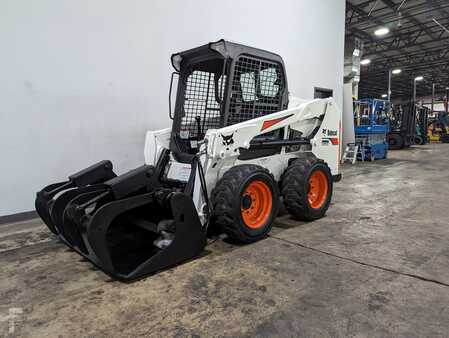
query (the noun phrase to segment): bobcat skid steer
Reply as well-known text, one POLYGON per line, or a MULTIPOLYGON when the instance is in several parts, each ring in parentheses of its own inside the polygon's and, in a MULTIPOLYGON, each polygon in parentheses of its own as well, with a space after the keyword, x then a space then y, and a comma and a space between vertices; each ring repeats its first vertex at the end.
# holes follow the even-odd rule
POLYGON ((173 121, 171 129, 147 132, 144 152, 145 164, 122 175, 115 175, 110 161, 102 161, 69 177, 68 181, 49 185, 37 193, 36 210, 51 231, 59 236, 62 241, 111 276, 123 281, 133 280, 175 265, 199 255, 205 247, 208 229, 213 227, 237 241, 248 243, 262 239, 270 230, 282 200, 292 217, 303 220, 314 220, 324 216, 330 204, 334 178, 339 177, 340 127, 341 114, 332 98, 303 101, 289 96, 283 58, 270 52, 221 40, 172 55, 173 73, 169 92, 177 76, 177 94, 173 114, 170 103, 170 116, 173 121))

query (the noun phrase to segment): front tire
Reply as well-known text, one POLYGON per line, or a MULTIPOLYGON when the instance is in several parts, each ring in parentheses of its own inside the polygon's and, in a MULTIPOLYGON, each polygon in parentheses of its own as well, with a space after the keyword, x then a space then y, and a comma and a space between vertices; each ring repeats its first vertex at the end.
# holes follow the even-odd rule
POLYGON ((307 221, 312 221, 323 217, 328 209, 331 201, 333 189, 333 181, 330 169, 324 161, 317 159, 314 161, 306 161, 302 159, 298 159, 289 166, 284 173, 281 182, 281 194, 283 197, 285 206, 288 211, 295 219, 307 221))
POLYGON ((257 165, 245 165, 236 166, 228 170, 218 182, 212 193, 211 198, 215 223, 231 238, 240 242, 249 243, 259 240, 265 237, 271 229, 274 220, 278 212, 279 206, 279 194, 277 186, 272 176, 267 169, 257 165))

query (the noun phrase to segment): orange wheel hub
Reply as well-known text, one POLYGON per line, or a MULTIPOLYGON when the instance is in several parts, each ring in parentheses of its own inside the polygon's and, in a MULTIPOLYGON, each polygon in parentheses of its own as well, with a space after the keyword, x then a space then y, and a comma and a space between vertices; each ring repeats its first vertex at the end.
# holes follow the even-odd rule
POLYGON ((260 228, 265 224, 271 213, 273 201, 272 200, 272 193, 268 185, 264 182, 256 179, 247 186, 243 194, 241 202, 241 215, 244 222, 249 228, 256 229, 260 228))
POLYGON ((308 199, 310 206, 314 209, 318 209, 322 207, 326 201, 328 194, 328 180, 326 175, 322 170, 317 170, 313 172, 309 179, 309 186, 310 186, 308 194, 308 199))

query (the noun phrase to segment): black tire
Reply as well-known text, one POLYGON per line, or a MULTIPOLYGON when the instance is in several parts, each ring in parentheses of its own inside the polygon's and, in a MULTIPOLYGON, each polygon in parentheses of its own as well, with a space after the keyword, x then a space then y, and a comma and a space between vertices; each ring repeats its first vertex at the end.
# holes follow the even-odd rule
POLYGON ((328 209, 331 201, 333 189, 333 180, 330 169, 325 162, 319 159, 309 160, 300 159, 293 162, 285 171, 281 179, 281 193, 285 206, 288 211, 295 219, 307 221, 312 221, 323 217, 328 209), (310 177, 318 171, 325 175, 327 182, 327 194, 322 205, 316 208, 311 205, 308 196, 310 189, 310 177))
POLYGON ((220 227, 229 237, 240 242, 247 243, 251 243, 259 240, 265 237, 272 228, 272 224, 278 214, 279 204, 279 192, 275 180, 268 170, 258 165, 246 164, 236 166, 228 170, 218 182, 211 195, 214 223, 220 227), (250 184, 257 181, 268 187, 271 194, 271 210, 268 206, 269 211, 268 216, 262 218, 263 222, 256 227, 248 225, 245 221, 241 211, 250 209, 253 202, 248 194, 246 194, 246 190, 250 184))
POLYGON ((424 144, 424 141, 422 137, 420 136, 414 136, 413 141, 413 143, 416 145, 420 145, 424 144))
POLYGON ((449 143, 449 135, 442 135, 440 138, 441 143, 449 143))
POLYGON ((333 175, 333 182, 340 182, 342 179, 342 174, 336 174, 338 175, 333 175))
POLYGON ((404 146, 404 141, 400 134, 389 134, 387 138, 388 140, 389 149, 394 150, 398 150, 403 148, 404 146))

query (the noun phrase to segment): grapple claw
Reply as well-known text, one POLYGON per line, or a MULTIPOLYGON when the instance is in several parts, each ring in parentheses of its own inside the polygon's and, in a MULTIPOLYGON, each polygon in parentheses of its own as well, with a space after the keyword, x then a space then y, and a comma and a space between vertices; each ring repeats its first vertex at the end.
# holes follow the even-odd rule
POLYGON ((144 165, 129 172, 100 183, 87 185, 85 176, 77 176, 75 180, 53 185, 38 194, 36 205, 40 209, 39 213, 46 223, 51 225, 62 241, 112 277, 125 281, 133 280, 175 265, 198 255, 206 245, 206 235, 191 197, 179 191, 162 187, 159 181, 159 174, 153 166, 144 165), (58 195, 51 193, 43 194, 52 189, 58 189, 58 195), (77 188, 75 181, 84 185, 77 188), (53 197, 45 200, 40 196, 53 197))

